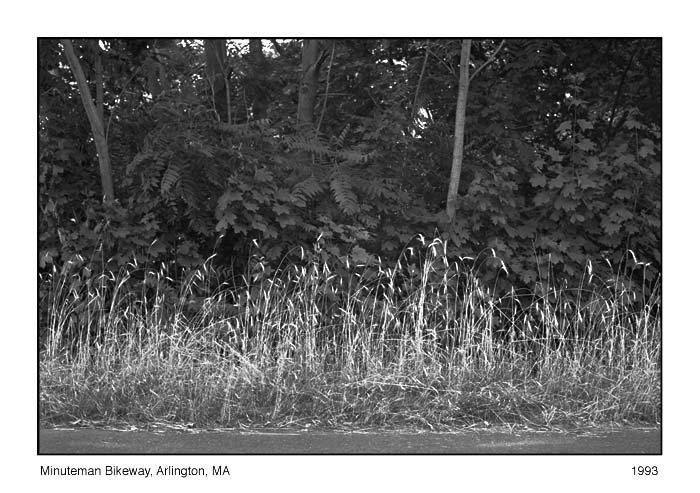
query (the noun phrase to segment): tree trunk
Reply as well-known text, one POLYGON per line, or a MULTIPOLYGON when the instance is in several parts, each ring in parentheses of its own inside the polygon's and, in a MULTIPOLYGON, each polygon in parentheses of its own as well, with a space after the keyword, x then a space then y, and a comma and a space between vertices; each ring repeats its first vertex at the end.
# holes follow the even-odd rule
POLYGON ((253 98, 252 107, 253 119, 258 120, 266 118, 269 104, 269 96, 266 89, 267 65, 262 48, 262 39, 249 39, 250 63, 254 73, 252 80, 254 87, 252 87, 250 92, 253 98))
POLYGON ((469 85, 469 65, 471 45, 471 39, 464 39, 462 45, 460 63, 460 75, 458 95, 456 112, 453 154, 451 174, 447 197, 446 214, 447 212, 448 223, 452 224, 455 216, 463 157, 465 117, 469 85))
POLYGON ((319 44, 317 39, 306 39, 303 41, 302 56, 302 76, 299 89, 298 114, 298 121, 302 129, 306 129, 313 128, 315 102, 318 83, 318 66, 319 44))
MULTIPOLYGON (((95 104, 99 121, 104 125, 104 97, 103 74, 103 69, 101 55, 101 49, 97 40, 93 40, 91 43, 94 57, 95 77, 95 104)), ((105 130, 105 136, 106 134, 106 128, 105 130)))
MULTIPOLYGON (((65 54, 69 64, 78 84, 79 92, 82 102, 90 123, 93 136, 96 146, 101 179, 103 198, 104 202, 111 203, 114 199, 114 190, 112 172, 107 140, 105 135, 104 124, 100 116, 102 110, 98 111, 95 104, 92 99, 91 93, 83 70, 78 58, 75 53, 72 43, 69 39, 61 39, 65 54)), ((102 87, 97 86, 97 94, 101 96, 102 87)))
POLYGON ((159 71, 159 65, 154 57, 149 56, 145 61, 147 82, 149 90, 154 101, 160 94, 162 90, 160 83, 158 79, 159 71))
POLYGON ((212 93, 213 103, 219 120, 224 120, 231 124, 230 93, 227 72, 227 62, 226 39, 208 39, 204 41, 206 65, 206 71, 212 93))

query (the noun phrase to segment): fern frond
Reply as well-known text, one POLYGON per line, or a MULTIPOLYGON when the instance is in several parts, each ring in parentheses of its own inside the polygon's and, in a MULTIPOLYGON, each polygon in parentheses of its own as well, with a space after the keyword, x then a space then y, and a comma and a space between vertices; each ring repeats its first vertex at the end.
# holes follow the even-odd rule
POLYGON ((177 184, 180 179, 181 173, 180 167, 180 163, 176 160, 172 160, 169 164, 161 179, 161 194, 164 196, 168 194, 173 187, 177 184))
POLYGON ((330 185, 334 197, 341 209, 345 214, 352 215, 357 213, 359 209, 358 200, 356 195, 352 190, 351 180, 349 176, 342 172, 340 168, 338 168, 331 174, 330 185))
POLYGON ((350 124, 346 124, 346 125, 337 137, 333 138, 332 139, 337 146, 342 147, 346 138, 350 128, 350 124))
POLYGON ((366 181, 365 188, 370 198, 375 199, 379 199, 383 198, 387 196, 387 187, 383 179, 371 179, 366 181))
POLYGON ((221 161, 206 161, 203 166, 203 171, 209 184, 215 187, 219 187, 223 186, 226 182, 229 173, 225 168, 221 161))
POLYGON ((148 150, 146 151, 141 151, 137 153, 129 163, 126 168, 126 174, 129 175, 133 174, 137 167, 143 162, 148 159, 153 157, 152 151, 148 150))
POLYGON ((298 200, 302 200, 305 204, 306 199, 310 199, 323 190, 322 185, 314 175, 312 175, 295 185, 292 191, 292 196, 298 200))
POLYGON ((313 153, 319 156, 326 156, 333 157, 337 155, 337 152, 332 150, 324 143, 320 139, 312 137, 308 137, 301 135, 292 135, 285 138, 285 142, 290 149, 313 153))
POLYGON ((196 171, 193 166, 187 166, 181 171, 180 183, 183 197, 190 209, 198 210, 202 208, 205 197, 205 193, 202 186, 202 179, 196 171))

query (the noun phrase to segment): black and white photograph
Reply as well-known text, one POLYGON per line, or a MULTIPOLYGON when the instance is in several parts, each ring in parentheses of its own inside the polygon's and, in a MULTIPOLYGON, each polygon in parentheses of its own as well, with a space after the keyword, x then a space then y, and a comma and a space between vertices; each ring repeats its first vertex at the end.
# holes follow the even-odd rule
POLYGON ((659 453, 661 304, 661 40, 653 38, 337 39, 57 39, 39 38, 39 171, 40 369, 41 452, 398 453, 659 453))
MULTIPOLYGON (((661 32, 641 29, 636 37, 624 34, 519 35, 492 27, 471 32, 465 29, 400 35, 373 33, 309 36, 306 29, 235 29, 187 38, 198 29, 116 36, 114 29, 59 27, 36 36, 36 208, 36 386, 35 390, 36 440, 32 474, 45 486, 74 484, 119 490, 134 476, 152 489, 214 484, 247 491, 255 483, 234 478, 257 473, 280 485, 294 464, 328 464, 348 477, 333 476, 323 490, 373 484, 351 464, 391 464, 398 477, 377 488, 451 490, 446 478, 463 474, 465 492, 484 464, 507 464, 509 470, 545 471, 576 464, 608 464, 631 485, 658 482, 668 472, 662 375, 671 358, 664 359, 662 329, 662 259, 662 194, 662 63, 667 52, 661 32), (425 463, 440 480, 426 480, 425 463)), ((575 492, 597 474, 585 466, 567 478, 575 492)), ((489 470, 495 486, 518 484, 517 477, 489 470)))

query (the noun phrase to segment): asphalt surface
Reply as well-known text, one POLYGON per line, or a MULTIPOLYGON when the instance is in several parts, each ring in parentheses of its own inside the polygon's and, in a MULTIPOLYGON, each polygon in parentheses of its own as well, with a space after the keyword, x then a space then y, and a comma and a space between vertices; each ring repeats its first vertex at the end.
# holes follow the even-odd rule
POLYGON ((264 431, 250 432, 229 430, 209 431, 144 431, 132 430, 122 431, 84 428, 72 429, 39 429, 39 454, 299 454, 595 454, 661 454, 661 435, 658 429, 591 430, 575 433, 553 432, 517 432, 470 431, 457 433, 355 432, 280 432, 264 431))

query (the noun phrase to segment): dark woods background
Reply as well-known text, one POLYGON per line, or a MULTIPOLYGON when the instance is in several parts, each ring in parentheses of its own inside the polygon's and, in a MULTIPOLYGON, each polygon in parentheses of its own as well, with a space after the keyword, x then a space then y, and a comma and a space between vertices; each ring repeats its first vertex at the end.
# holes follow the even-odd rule
POLYGON ((487 284, 498 290, 549 284, 576 286, 592 272, 602 287, 608 279, 624 279, 631 291, 641 293, 657 282, 661 267, 661 39, 505 39, 472 39, 462 167, 454 218, 445 213, 452 164, 461 39, 204 40, 134 39, 71 40, 69 49, 57 39, 39 39, 39 273, 69 267, 90 277, 96 271, 164 269, 175 282, 207 260, 220 279, 234 279, 256 267, 261 275, 314 254, 348 277, 355 268, 378 269, 404 256, 408 276, 426 244, 438 236, 446 242, 448 258, 469 257, 487 284), (71 50, 84 75, 84 87, 69 62, 71 50))

